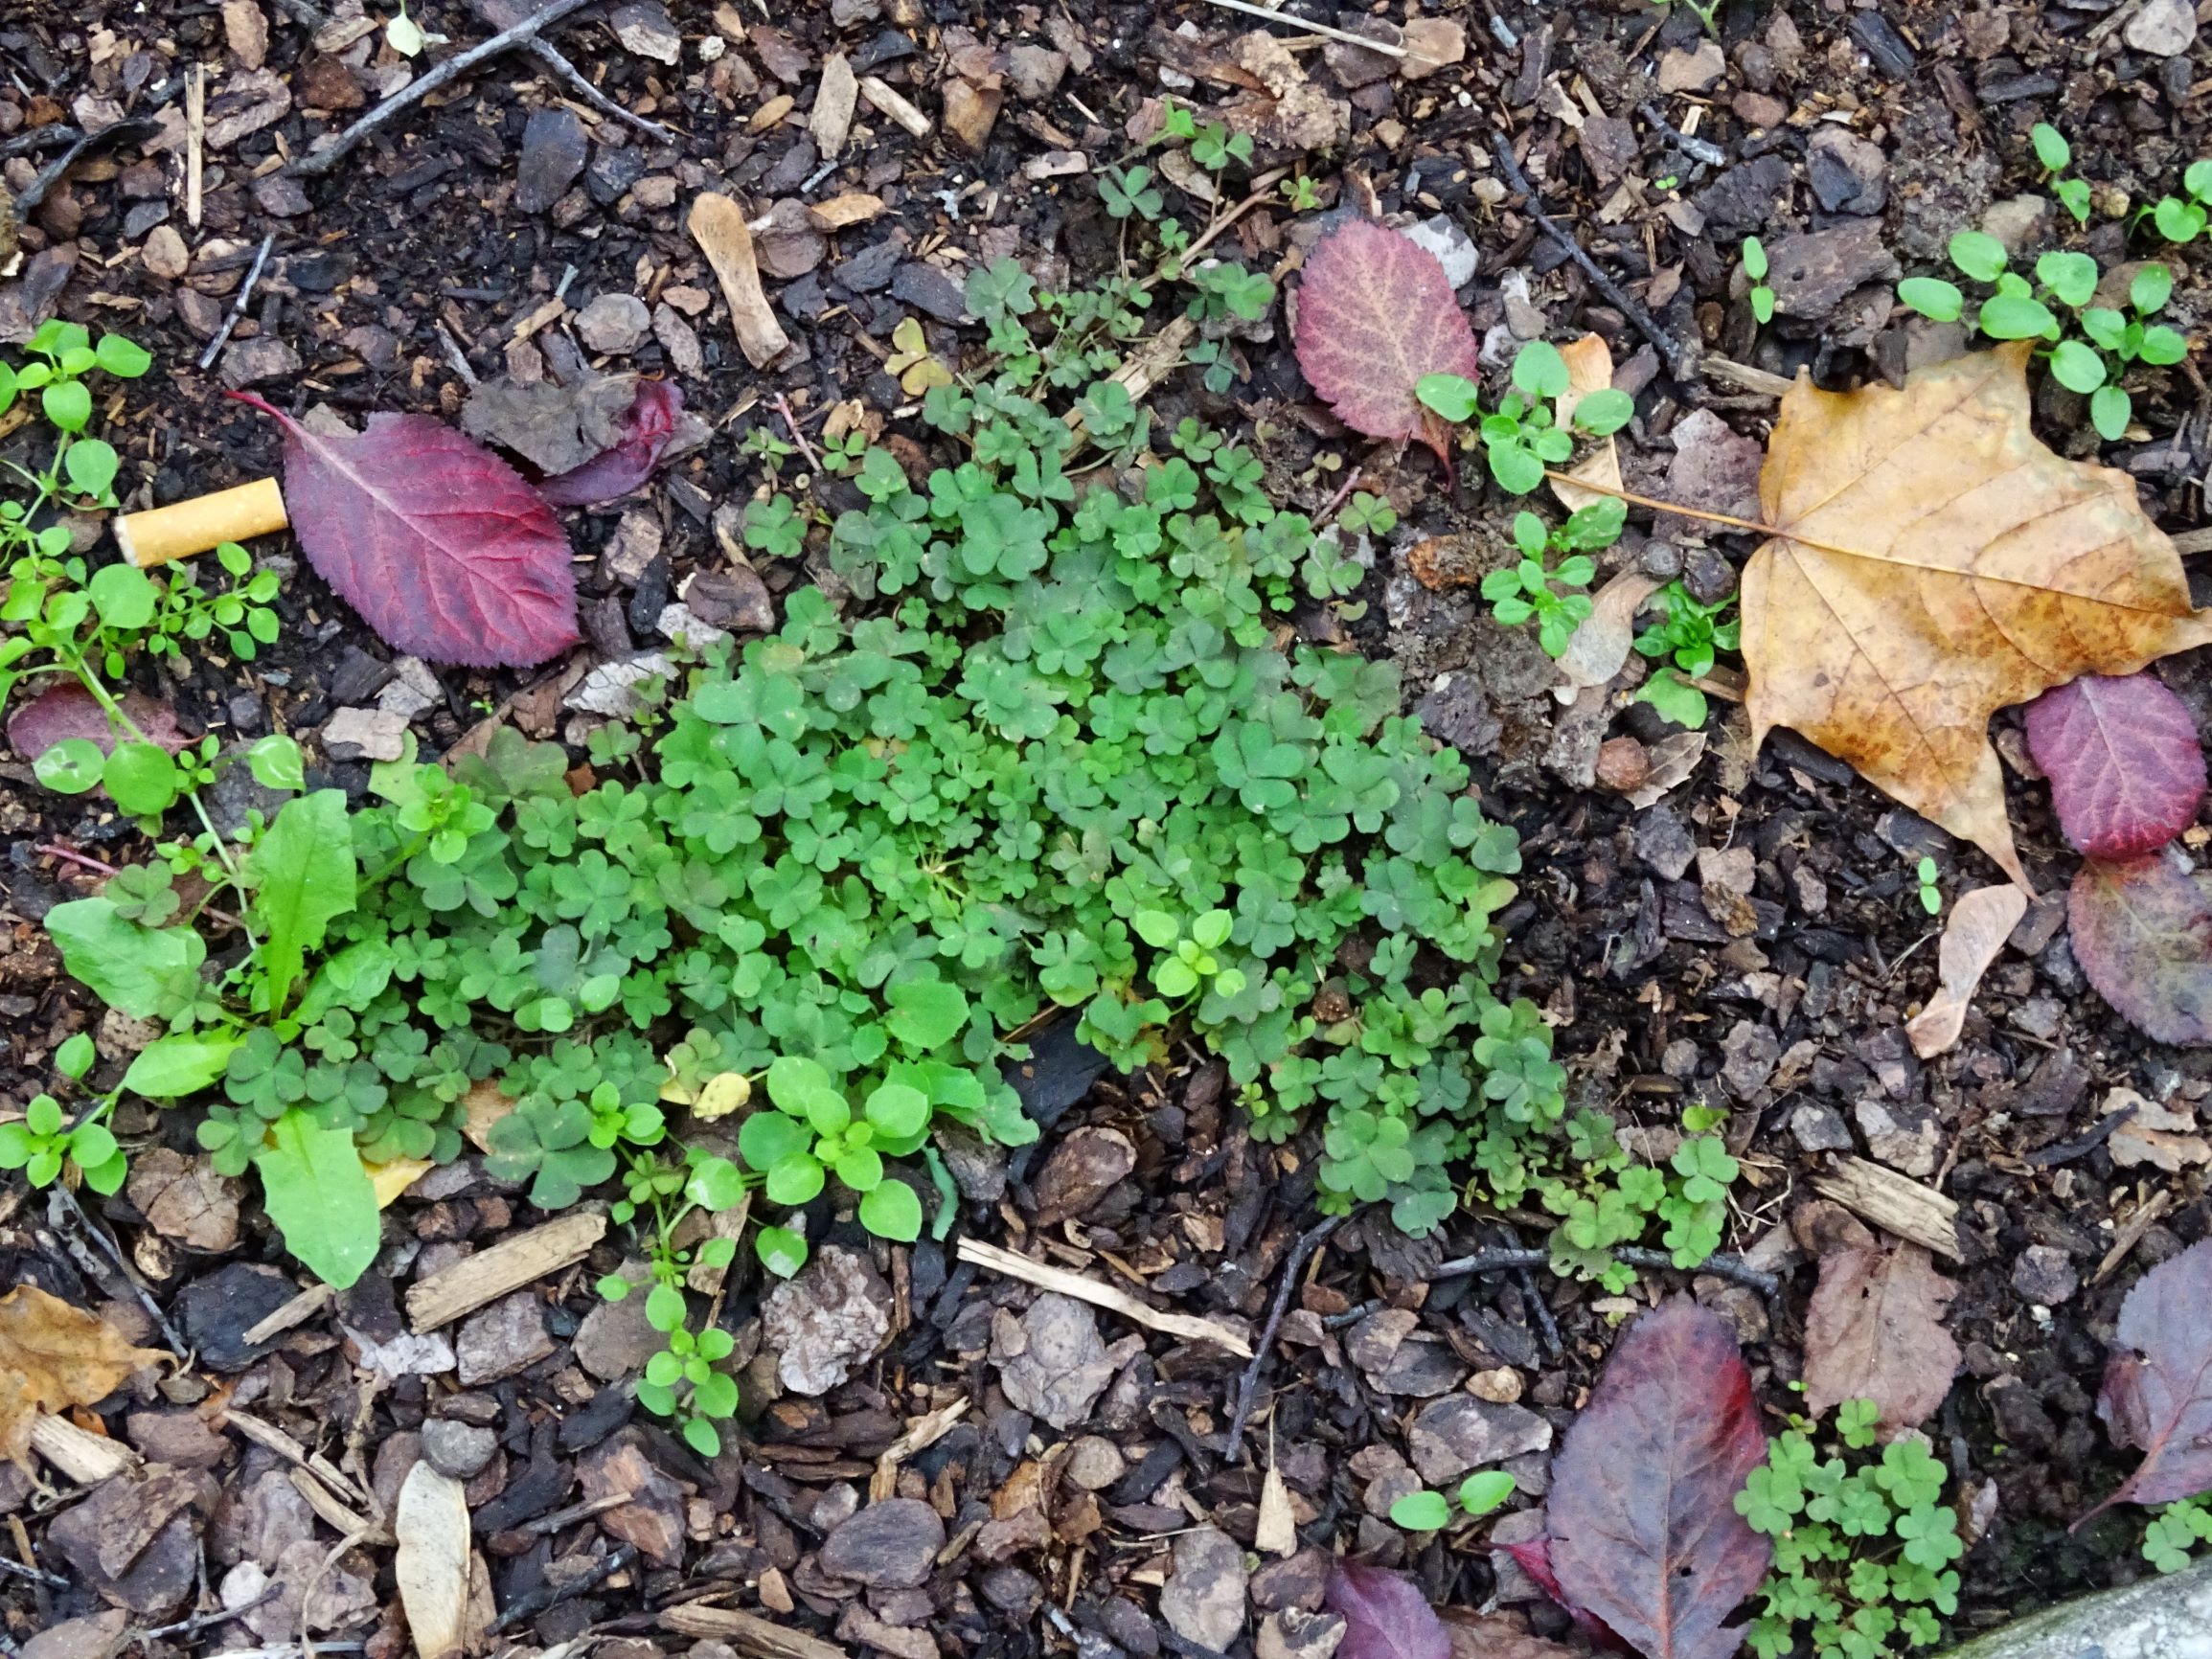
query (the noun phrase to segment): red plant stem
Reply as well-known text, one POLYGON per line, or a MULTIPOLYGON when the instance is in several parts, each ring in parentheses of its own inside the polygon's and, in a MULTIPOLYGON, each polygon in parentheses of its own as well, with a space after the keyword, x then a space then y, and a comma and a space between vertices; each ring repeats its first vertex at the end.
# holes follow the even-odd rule
POLYGON ((784 393, 778 392, 776 398, 776 405, 786 421, 787 427, 800 451, 813 471, 818 472, 822 470, 821 459, 805 435, 784 393))
POLYGON ((1337 511, 1361 479, 1361 469, 1356 467, 1324 507, 1315 521, 1315 529, 1324 526, 1337 511))

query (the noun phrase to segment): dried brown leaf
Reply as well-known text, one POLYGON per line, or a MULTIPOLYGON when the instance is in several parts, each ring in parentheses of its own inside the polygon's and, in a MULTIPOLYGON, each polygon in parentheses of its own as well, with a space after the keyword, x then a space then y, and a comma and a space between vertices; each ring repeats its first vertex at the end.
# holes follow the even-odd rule
POLYGON ((2026 342, 1913 371, 1902 392, 1878 383, 1850 394, 1827 394, 1801 380, 1783 401, 1760 484, 1765 521, 1778 532, 1756 552, 1743 578, 1743 637, 1754 739, 1785 724, 1844 760, 1886 793, 1985 850, 2016 880, 2027 885, 2006 819, 2000 768, 1986 733, 1991 715, 2086 672, 2127 674, 2166 654, 2212 641, 2212 619, 2195 610, 2174 544, 2142 512, 2133 480, 2119 471, 2063 459, 2031 433, 2026 342))
POLYGON ((1975 989, 2027 908, 2026 894, 2016 885, 1996 885, 1973 890, 1957 898, 1939 945, 1939 990, 1905 1028, 1916 1055, 1925 1059, 1946 1052, 1957 1043, 1975 989))
POLYGON ((705 192, 694 200, 686 226, 714 269, 728 305, 741 347, 753 368, 764 368, 788 349, 789 341, 777 320, 761 284, 759 267, 742 209, 731 197, 705 192))
POLYGON ((33 1285, 24 1284, 0 1297, 0 1452, 28 1467, 32 1426, 40 1414, 94 1403, 110 1394, 142 1366, 166 1357, 160 1351, 136 1348, 107 1324, 33 1285))
POLYGON ((1872 1399, 1880 1409, 1884 1437, 1920 1424, 1943 1403, 1961 1362, 1961 1352, 1941 1321, 1958 1286, 1935 1272, 1927 1250, 1903 1241, 1888 1249, 1844 1249, 1822 1258, 1819 1283, 1807 1310, 1804 1374, 1807 1410, 1815 1416, 1847 1399, 1872 1399))
MULTIPOLYGON (((1577 403, 1591 393, 1611 388, 1615 367, 1604 337, 1591 332, 1559 349, 1568 372, 1568 391, 1557 400, 1555 414, 1557 424, 1567 427, 1577 403)), ((1592 452, 1567 474, 1551 478, 1552 493, 1571 512, 1623 489, 1624 484, 1616 440, 1609 436, 1600 441, 1592 452), (1602 488, 1596 489, 1580 488, 1568 479, 1583 480, 1602 488)))

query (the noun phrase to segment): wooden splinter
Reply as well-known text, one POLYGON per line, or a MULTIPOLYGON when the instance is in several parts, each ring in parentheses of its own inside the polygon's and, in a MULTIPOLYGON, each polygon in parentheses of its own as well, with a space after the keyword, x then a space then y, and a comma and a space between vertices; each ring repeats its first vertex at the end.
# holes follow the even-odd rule
POLYGON ((277 479, 263 478, 245 485, 117 518, 112 529, 125 558, 142 570, 212 550, 225 542, 238 542, 288 528, 288 516, 277 479))

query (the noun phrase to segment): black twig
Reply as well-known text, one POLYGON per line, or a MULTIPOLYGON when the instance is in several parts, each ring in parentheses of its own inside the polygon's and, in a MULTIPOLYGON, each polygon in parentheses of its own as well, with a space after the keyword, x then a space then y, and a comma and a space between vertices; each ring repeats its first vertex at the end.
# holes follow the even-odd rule
POLYGON ((1693 160, 1713 167, 1725 166, 1729 158, 1727 152, 1720 147, 1683 132, 1666 120, 1654 103, 1647 102, 1637 107, 1647 121, 1670 138, 1693 160))
POLYGON ((1240 1453, 1257 1385, 1288 1310, 1288 1306, 1308 1261, 1342 1222, 1343 1216, 1332 1216, 1313 1226, 1297 1239, 1285 1261, 1279 1284, 1266 1323, 1255 1345, 1253 1356, 1241 1377, 1224 1449, 1224 1459, 1233 1464, 1240 1453))
POLYGON ((1582 270, 1615 307, 1654 346, 1677 378, 1689 378, 1695 370, 1694 354, 1658 325, 1649 312, 1597 264, 1576 239, 1544 212, 1540 196, 1513 154, 1510 139, 1502 135, 1496 141, 1495 153, 1509 183, 1524 197, 1526 211, 1582 270))
POLYGON ((266 234, 230 311, 217 334, 211 341, 197 361, 198 370, 207 370, 229 340, 238 323, 244 315, 272 248, 275 235, 273 230, 266 234))
POLYGON ((636 1554, 634 1546, 623 1545, 578 1578, 545 1585, 517 1598, 492 1621, 486 1634, 498 1634, 522 1620, 535 1617, 569 1597, 585 1592, 629 1565, 636 1554))
MULTIPOLYGON (((1523 1264, 1513 1269, 1517 1284, 1536 1314, 1539 1330, 1550 1357, 1557 1361, 1563 1353, 1563 1342, 1556 1317, 1535 1278, 1533 1265, 1523 1264)), ((1500 1231, 1507 1247, 1521 1248, 1518 1234, 1511 1224, 1502 1224, 1500 1231)))
POLYGON ((124 122, 97 131, 80 133, 72 141, 66 150, 40 172, 30 187, 14 199, 17 215, 27 215, 42 203, 49 192, 75 164, 95 149, 149 137, 159 130, 158 124, 150 120, 141 119, 124 122))
MULTIPOLYGON (((1685 1271, 1707 1274, 1729 1281, 1767 1297, 1775 1296, 1781 1287, 1775 1275, 1752 1267, 1734 1255, 1716 1254, 1685 1271)), ((1613 1253, 1624 1262, 1645 1269, 1672 1269, 1676 1267, 1671 1252, 1640 1246, 1618 1246, 1613 1253)))
POLYGON ((437 65, 353 123, 325 148, 294 159, 281 170, 297 176, 316 176, 329 171, 368 135, 401 112, 479 64, 532 40, 541 31, 581 9, 594 0, 550 0, 540 10, 506 30, 437 65))
POLYGON ((0 1576, 12 1577, 52 1587, 66 1589, 70 1587, 70 1580, 63 1577, 31 1566, 22 1565, 5 1557, 0 1557, 0 1576))
POLYGON ((79 128, 59 125, 33 128, 0 142, 0 158, 30 154, 74 143, 82 136, 79 128))
POLYGON ((586 78, 578 66, 549 43, 534 37, 524 45, 545 67, 566 82, 582 100, 604 114, 620 120, 650 137, 672 143, 678 136, 665 125, 630 110, 603 91, 586 78))
POLYGON ((90 1218, 64 1184, 57 1182, 50 1189, 50 1218, 55 1208, 67 1210, 77 1228, 109 1264, 133 1294, 167 1340, 171 1352, 181 1362, 188 1359, 193 1351, 171 1324, 168 1317, 124 1258, 117 1243, 90 1218))

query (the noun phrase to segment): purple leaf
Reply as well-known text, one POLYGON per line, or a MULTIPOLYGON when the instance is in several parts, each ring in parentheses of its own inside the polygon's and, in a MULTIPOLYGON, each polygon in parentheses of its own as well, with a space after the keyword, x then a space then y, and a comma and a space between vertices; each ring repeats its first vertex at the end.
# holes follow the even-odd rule
POLYGON ((614 446, 569 471, 542 480, 537 489, 545 500, 558 507, 587 506, 618 498, 641 487, 650 477, 678 429, 685 403, 680 389, 666 380, 641 379, 633 402, 622 419, 623 436, 614 446))
POLYGON ((2155 1504, 2191 1496, 2212 1487, 2212 1326, 2203 1315, 2212 1299, 2212 1240, 2203 1240, 2154 1267, 2131 1290, 2121 1306, 2115 1335, 2123 1351, 2111 1360, 2099 1397, 2099 1411, 2118 1445, 2143 1450, 2145 1457, 2132 1475, 2091 1514, 2118 1502, 2155 1504))
POLYGON ((1562 1589, 1551 1562, 1549 1537, 1539 1537, 1529 1541, 1494 1547, 1510 1556, 1520 1569, 1561 1607, 1597 1648, 1608 1651, 1630 1651, 1629 1645, 1597 1616, 1572 1601, 1562 1589))
POLYGON ((1423 1594, 1409 1579, 1387 1570, 1353 1561, 1339 1560, 1334 1563, 1325 1597, 1326 1607, 1346 1619, 1346 1632, 1334 1659, 1450 1659, 1450 1643, 1446 1629, 1423 1594))
POLYGON ((527 666, 544 661, 578 641, 570 544, 546 501, 509 465, 442 421, 419 415, 373 414, 363 434, 331 437, 308 430, 257 396, 226 394, 278 420, 285 434, 285 494, 293 528, 314 569, 394 648, 433 661, 476 666, 527 666))
POLYGON ((1567 1434, 1556 1462, 1549 1502, 1550 1562, 1567 1598, 1598 1616, 1648 1659, 1724 1659, 1738 1650, 1745 1627, 1722 1623, 1763 1581, 1772 1557, 1771 1544, 1735 1512, 1734 1497, 1767 1453, 1745 1367, 1727 1323, 1679 1296, 1639 1318, 1618 1341, 1592 1397, 1567 1434))
POLYGON ((2054 807, 2067 840, 2084 854, 2106 859, 2131 858, 2155 851, 2180 833, 2194 818, 2206 790, 2206 765, 2194 721, 2179 698, 2159 680, 2144 671, 2123 676, 2086 675, 2045 693, 2025 706, 2025 726, 2033 757, 2050 780, 2054 807))
POLYGON ((2212 899, 2199 875, 2188 868, 2176 847, 2121 863, 2090 858, 2077 871, 2068 898, 2069 933, 2074 956, 2089 982, 2116 1011, 2158 1041, 2190 1046, 2212 1044, 2212 899))
MULTIPOLYGON (((123 733, 118 732, 91 693, 75 680, 56 683, 34 698, 16 705, 8 716, 7 733, 10 745, 24 759, 31 761, 63 739, 81 738, 96 743, 103 755, 112 753, 123 733)), ((134 691, 125 693, 120 702, 125 714, 149 740, 174 755, 188 741, 177 727, 175 713, 171 706, 134 691)))

